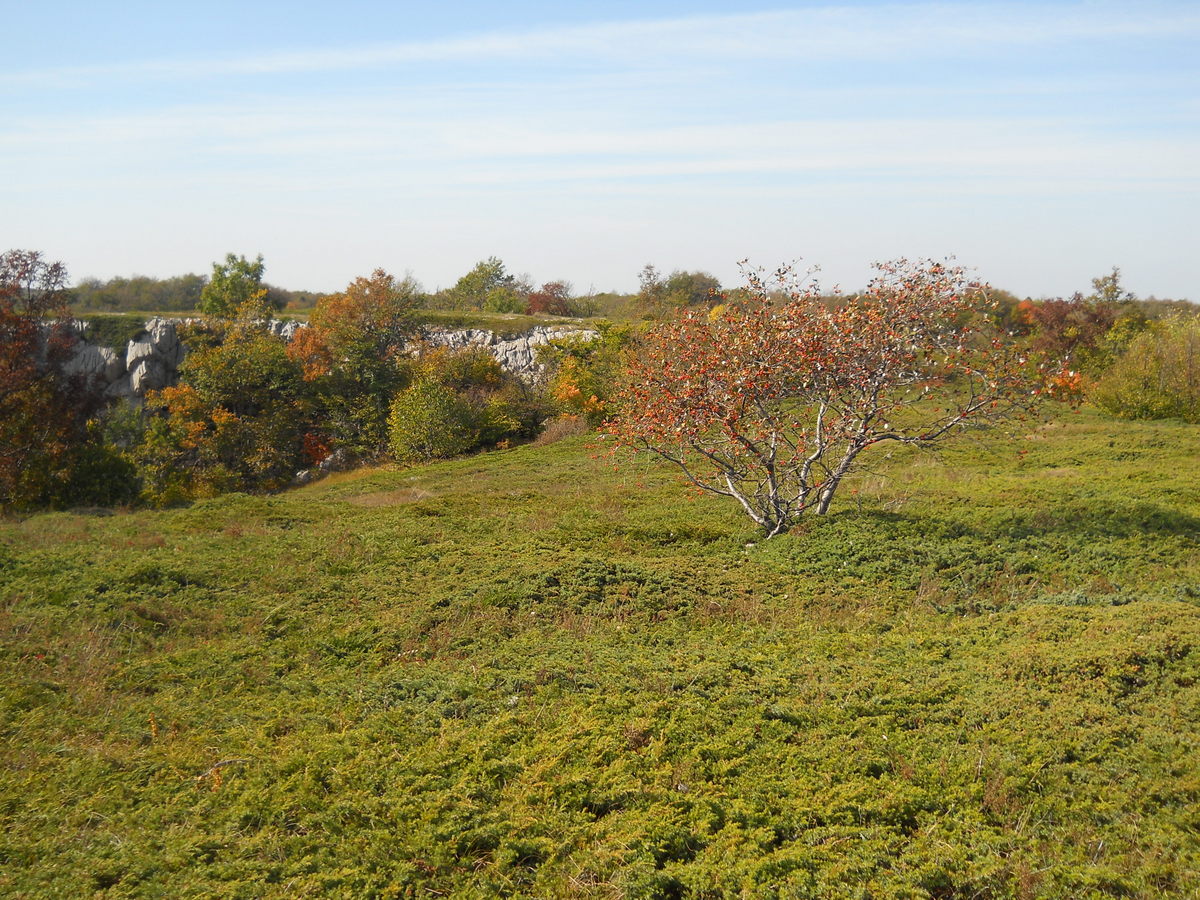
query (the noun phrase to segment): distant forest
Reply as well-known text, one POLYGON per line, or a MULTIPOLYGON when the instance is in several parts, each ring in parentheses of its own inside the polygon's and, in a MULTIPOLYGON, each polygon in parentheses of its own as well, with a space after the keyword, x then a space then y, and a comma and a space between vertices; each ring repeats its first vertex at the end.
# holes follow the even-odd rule
MULTIPOLYGON (((743 289, 725 287, 708 272, 675 270, 665 274, 649 264, 639 273, 639 291, 627 294, 616 292, 575 294, 569 281, 552 281, 537 287, 528 275, 515 276, 507 272, 502 261, 494 257, 481 261, 450 288, 426 293, 417 282, 407 278, 417 298, 417 306, 432 310, 481 311, 518 314, 608 318, 622 320, 657 317, 666 311, 739 298, 743 289)), ((107 279, 85 278, 70 290, 69 306, 76 313, 130 312, 185 313, 201 310, 203 290, 213 278, 192 273, 160 279, 139 275, 107 279)), ((305 312, 314 309, 322 298, 332 295, 321 292, 287 289, 261 281, 268 302, 275 310, 305 312)), ((1144 316, 1155 319, 1172 311, 1191 311, 1189 302, 1151 297, 1139 301, 1144 316)), ((990 295, 1002 309, 1014 310, 1021 301, 1017 295, 992 287, 990 295)), ((1104 298, 1112 302, 1133 300, 1132 294, 1119 290, 1104 298)), ((214 263, 214 270, 220 278, 223 267, 214 263)), ((1071 299, 1082 300, 1082 293, 1071 299)))
MULTIPOLYGON (((188 274, 162 279, 138 275, 130 277, 115 277, 105 281, 95 278, 85 278, 71 290, 71 306, 75 312, 189 312, 197 309, 203 288, 210 281, 207 275, 188 274)), ((312 309, 323 295, 319 292, 290 290, 267 284, 268 299, 276 309, 312 309)))

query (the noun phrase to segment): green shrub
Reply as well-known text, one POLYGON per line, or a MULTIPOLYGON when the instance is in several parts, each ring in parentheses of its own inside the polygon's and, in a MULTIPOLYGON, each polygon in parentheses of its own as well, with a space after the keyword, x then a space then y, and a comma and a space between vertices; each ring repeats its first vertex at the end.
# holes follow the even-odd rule
POLYGON ((506 372, 489 352, 481 348, 471 347, 456 351, 436 347, 423 355, 417 364, 423 386, 406 399, 403 393, 397 401, 402 416, 410 416, 411 422, 400 422, 397 418, 397 406, 393 407, 391 421, 393 453, 402 461, 414 461, 455 455, 476 447, 494 445, 512 438, 533 436, 550 411, 540 394, 506 372), (425 435, 428 430, 445 433, 450 439, 429 441, 422 436, 413 444, 409 442, 412 435, 425 435), (401 450, 397 450, 396 428, 401 430, 401 450), (437 416, 443 417, 443 425, 438 425, 437 416), (435 392, 430 384, 442 389, 435 392))
POLYGON ((145 328, 145 317, 136 315, 108 314, 94 314, 81 317, 87 326, 83 338, 91 344, 112 349, 121 357, 125 356, 128 343, 139 335, 145 328))
POLYGON ((548 368, 547 388, 557 412, 568 415, 582 416, 591 425, 597 425, 608 416, 608 402, 615 392, 621 377, 623 354, 635 338, 628 327, 600 325, 600 336, 589 340, 568 337, 553 341, 538 351, 538 360, 548 368))
POLYGON ((1099 380, 1092 392, 1092 399, 1104 410, 1119 417, 1144 419, 1179 418, 1191 423, 1200 422, 1200 317, 1179 316, 1160 322, 1133 338, 1126 351, 1099 380))
POLYGON ((147 501, 161 506, 230 491, 275 490, 289 483, 303 462, 302 439, 305 425, 306 389, 299 364, 287 356, 283 341, 249 322, 240 322, 228 331, 222 344, 192 350, 180 370, 181 384, 147 394, 146 407, 149 417, 143 436, 131 455, 137 464, 147 501))
POLYGON ((83 506, 121 506, 135 503, 139 497, 140 487, 136 466, 117 449, 104 441, 97 426, 90 430, 89 440, 75 448, 68 480, 57 487, 49 505, 59 508, 83 506))
POLYGON ((506 373, 495 358, 487 351, 478 347, 469 347, 456 351, 438 347, 421 356, 419 367, 425 378, 443 385, 454 391, 461 392, 471 390, 493 390, 500 387, 506 380, 506 373))
POLYGON ((478 444, 480 437, 476 413, 468 402, 449 387, 428 378, 422 378, 398 395, 392 406, 389 421, 391 449, 398 461, 411 462, 449 457, 465 452, 478 444))

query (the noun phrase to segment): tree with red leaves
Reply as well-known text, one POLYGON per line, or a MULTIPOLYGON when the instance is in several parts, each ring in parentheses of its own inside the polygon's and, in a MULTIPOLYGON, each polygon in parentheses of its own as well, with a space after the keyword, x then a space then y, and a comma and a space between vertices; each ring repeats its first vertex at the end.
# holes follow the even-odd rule
POLYGON ((76 452, 86 437, 88 419, 97 409, 100 398, 77 378, 68 375, 65 368, 75 351, 79 338, 66 305, 66 270, 62 263, 45 261, 37 251, 12 250, 0 254, 0 512, 48 503, 69 479, 76 452))
POLYGON ((751 271, 745 301, 729 304, 717 315, 692 310, 651 330, 630 369, 608 430, 627 449, 650 453, 676 465, 695 488, 735 499, 769 538, 788 529, 805 513, 826 514, 842 481, 859 466, 862 452, 881 443, 932 447, 969 425, 989 423, 1032 409, 1045 393, 1039 371, 1003 334, 991 331, 979 309, 985 287, 968 279, 965 271, 936 261, 878 263, 868 290, 834 305, 822 300, 816 286, 784 266, 769 279, 751 271))
POLYGON ((537 290, 530 293, 527 302, 527 314, 534 315, 544 315, 567 316, 571 315, 571 284, 561 281, 546 282, 537 290))

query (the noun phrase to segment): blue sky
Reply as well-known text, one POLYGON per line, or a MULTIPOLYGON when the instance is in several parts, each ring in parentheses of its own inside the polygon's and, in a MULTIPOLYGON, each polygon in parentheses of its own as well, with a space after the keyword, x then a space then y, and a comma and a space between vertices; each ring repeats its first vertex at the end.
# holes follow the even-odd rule
POLYGON ((580 290, 633 289, 641 265, 708 270, 734 285, 740 258, 767 266, 798 258, 821 265, 823 284, 861 285, 876 258, 953 255, 997 286, 1033 296, 1071 293, 1117 264, 1137 294, 1200 298, 1200 3, 801 3, 752 6, 715 2, 499 3, 69 3, 48 1, 5 11, 10 40, 0 67, 0 247, 35 247, 67 263, 74 277, 203 272, 227 251, 265 255, 268 280, 287 287, 331 290, 378 266, 413 274, 431 288, 450 284, 479 259, 493 254, 538 280, 568 279, 580 290))

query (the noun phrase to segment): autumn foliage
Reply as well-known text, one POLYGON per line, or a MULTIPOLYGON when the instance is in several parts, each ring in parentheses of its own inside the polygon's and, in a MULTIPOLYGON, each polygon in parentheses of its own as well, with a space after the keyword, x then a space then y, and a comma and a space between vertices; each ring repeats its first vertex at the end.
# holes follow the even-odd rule
POLYGON ((410 382, 406 344, 413 336, 412 311, 420 304, 420 286, 410 278, 399 279, 378 268, 368 277, 356 277, 343 292, 322 297, 310 318, 309 327, 298 330, 286 349, 289 357, 301 366, 304 378, 311 386, 320 433, 309 437, 309 445, 336 445, 362 457, 372 457, 384 449, 387 439, 386 422, 392 398, 410 382))
POLYGON ((149 393, 145 404, 151 415, 144 440, 135 450, 147 498, 161 505, 235 490, 276 489, 287 484, 304 461, 304 384, 298 365, 287 356, 284 342, 253 320, 235 320, 219 344, 194 350, 183 363, 180 385, 149 393))
POLYGON ((540 289, 529 293, 526 312, 532 315, 544 315, 567 316, 572 315, 570 285, 561 281, 543 283, 540 289))
POLYGON ((80 378, 70 376, 65 369, 79 340, 65 303, 66 269, 61 263, 45 261, 39 252, 15 250, 0 254, 0 511, 52 502, 68 484, 87 436, 88 422, 99 403, 80 378))
POLYGON ((817 287, 785 267, 769 278, 751 271, 745 300, 712 317, 703 311, 689 312, 650 331, 640 356, 631 364, 615 417, 606 426, 624 448, 653 454, 677 465, 696 488, 735 499, 769 537, 788 529, 807 511, 825 514, 843 480, 857 468, 863 451, 880 444, 934 445, 970 424, 990 422, 1033 408, 1043 394, 1044 374, 1001 333, 992 332, 977 310, 983 287, 969 280, 964 270, 935 261, 881 263, 867 290, 836 305, 821 301, 817 287))

